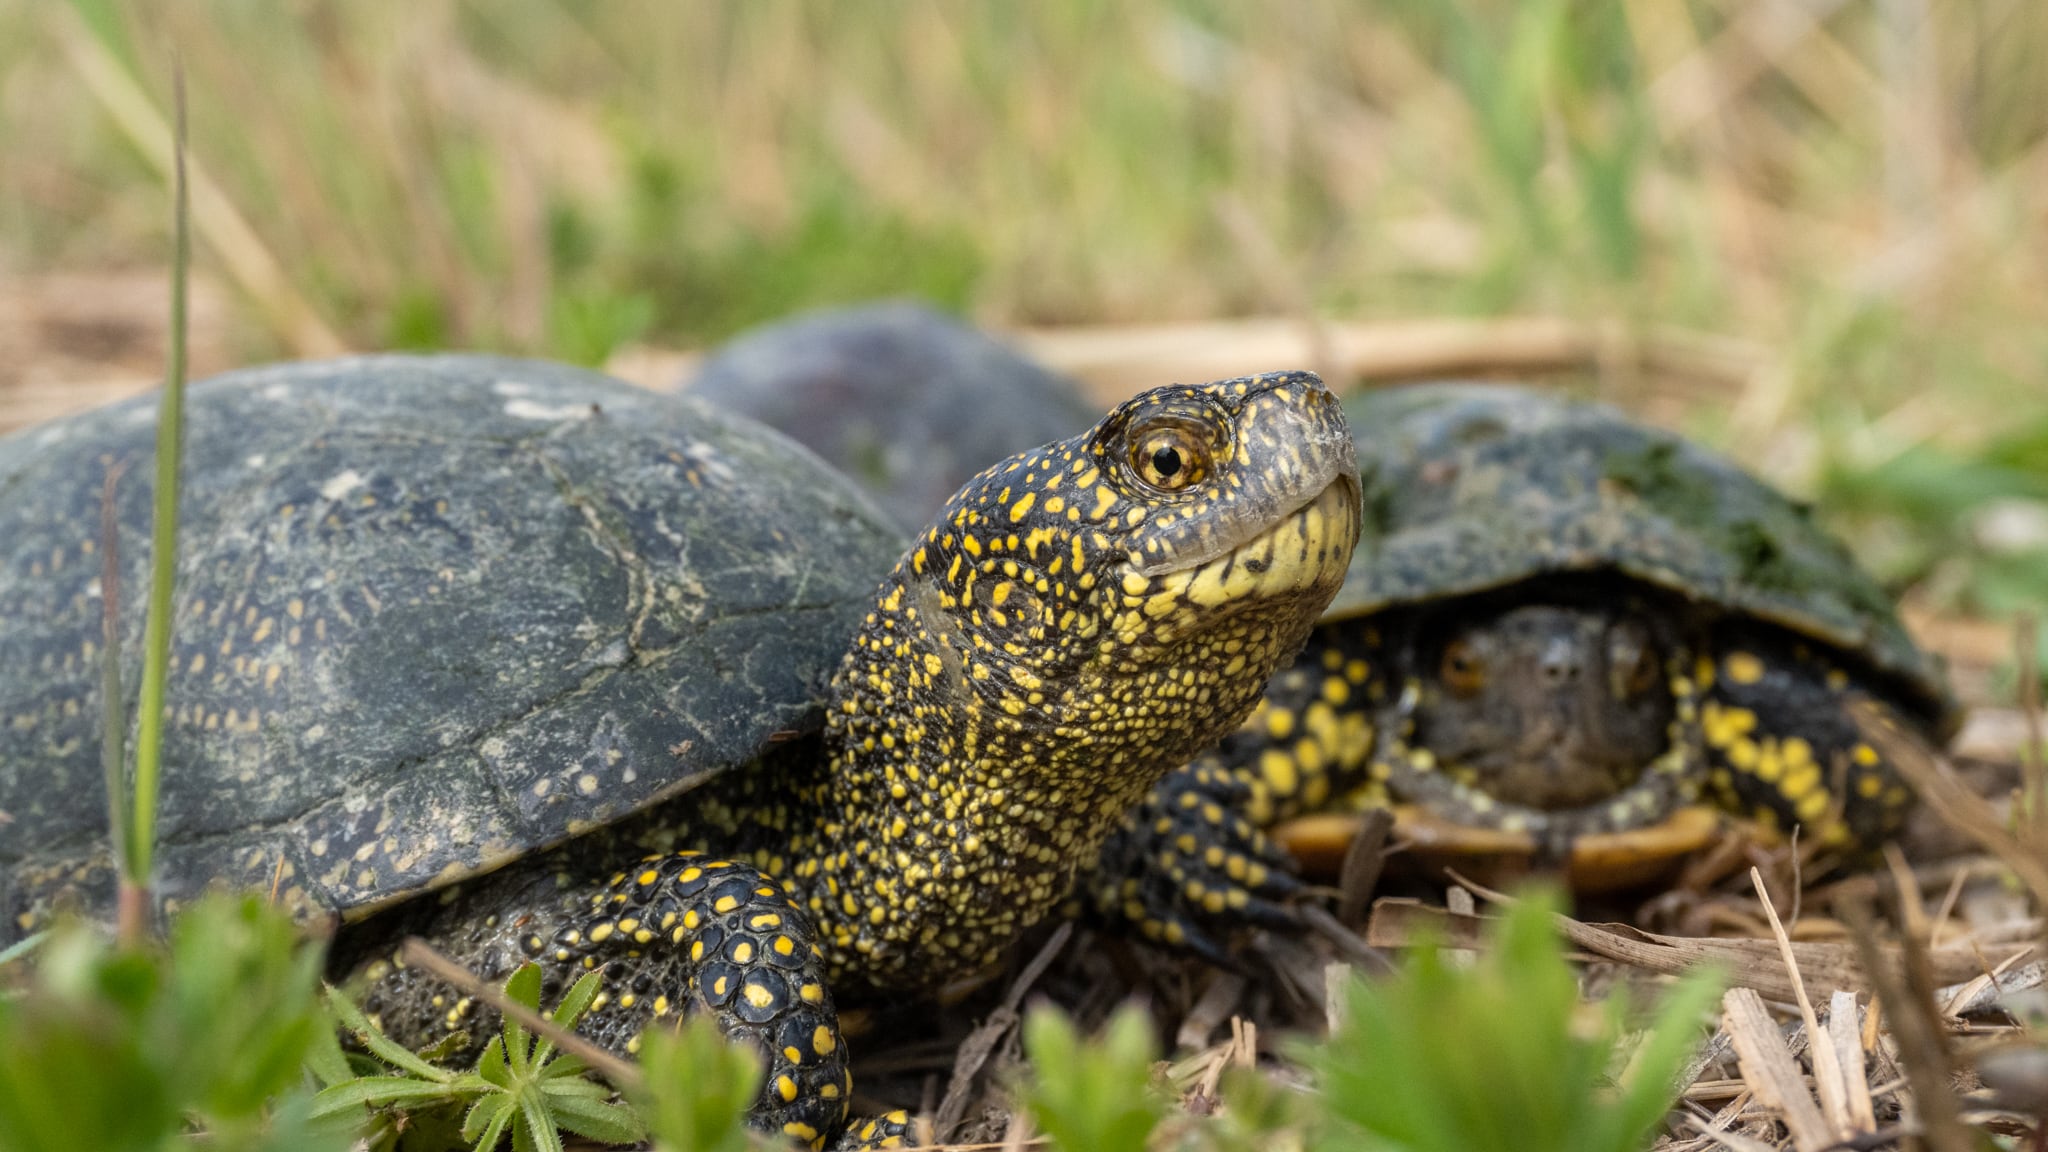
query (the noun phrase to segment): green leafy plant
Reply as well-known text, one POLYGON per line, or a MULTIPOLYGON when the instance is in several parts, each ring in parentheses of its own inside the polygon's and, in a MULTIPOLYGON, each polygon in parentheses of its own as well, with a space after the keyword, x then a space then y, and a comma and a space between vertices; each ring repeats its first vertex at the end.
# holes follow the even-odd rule
POLYGON ((312 1126, 303 1062, 323 1024, 316 997, 323 950, 303 940, 286 916, 253 897, 209 896, 180 915, 169 948, 117 946, 95 927, 72 921, 48 936, 14 996, 0 998, 0 1146, 13 1152, 160 1149, 186 1142, 213 1150, 344 1149, 347 1139, 312 1126))
MULTIPOLYGON (((611 1089, 583 1076, 587 1066, 575 1055, 558 1053, 552 1041, 531 1033, 508 1014, 472 1070, 459 1072, 440 1067, 388 1038, 343 994, 331 991, 328 1001, 338 1021, 386 1066, 362 1075, 343 1057, 338 1046, 326 1046, 312 1066, 326 1086, 313 1101, 315 1118, 362 1116, 365 1108, 382 1111, 386 1120, 410 1113, 458 1107, 463 1109, 459 1138, 478 1152, 499 1147, 509 1132, 515 1149, 561 1152, 563 1131, 610 1143, 626 1143, 642 1138, 645 1129, 630 1106, 610 1102, 611 1089)), ((572 986, 548 1019, 567 1030, 590 1008, 601 982, 593 971, 572 986)), ((530 963, 516 971, 503 987, 507 999, 538 1012, 541 970, 530 963)), ((399 1125, 387 1124, 372 1139, 386 1145, 398 1136, 399 1125)))
POLYGON ((1153 1042, 1148 1014, 1133 1005, 1118 1010, 1099 1039, 1084 1042, 1070 1018, 1058 1011, 1041 1005, 1026 1017, 1023 1040, 1035 1074, 1025 1087, 1024 1102, 1035 1124, 1050 1137, 1055 1147, 1073 1152, 1141 1152, 1166 1113, 1167 1103, 1152 1085, 1153 1042))
POLYGON ((752 1049, 731 1043, 708 1017, 691 1017, 678 1029, 652 1029, 643 1035, 641 1086, 628 1092, 661 1152, 736 1152, 762 1142, 744 1126, 746 1112, 756 1095, 762 1074, 761 1063, 752 1049))
POLYGON ((1711 972, 1694 973, 1667 993, 1619 1072, 1623 1038, 1630 1035, 1630 1006, 1622 996, 1582 1009, 1578 984, 1553 927, 1554 900, 1530 898, 1509 911, 1474 966, 1456 968, 1435 947, 1418 948, 1398 976, 1377 985, 1354 980, 1342 992, 1343 1022, 1327 1044, 1301 1048, 1297 1054, 1317 1074, 1325 1117, 1314 1147, 1382 1152, 1457 1152, 1477 1148, 1515 1148, 1531 1152, 1629 1152, 1644 1148, 1677 1095, 1676 1077, 1699 1037, 1698 1020, 1717 995, 1719 977, 1711 972))

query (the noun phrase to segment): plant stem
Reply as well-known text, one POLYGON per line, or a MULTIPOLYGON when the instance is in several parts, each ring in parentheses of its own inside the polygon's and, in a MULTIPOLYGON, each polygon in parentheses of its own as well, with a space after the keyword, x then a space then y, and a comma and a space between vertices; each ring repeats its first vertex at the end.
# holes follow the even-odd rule
POLYGON ((174 242, 169 366, 157 429, 151 586, 145 636, 144 668, 140 696, 134 779, 133 828, 127 855, 127 884, 143 889, 151 872, 172 619, 172 597, 176 566, 176 539, 186 357, 187 295, 189 248, 186 170, 186 102, 182 63, 174 67, 174 242))

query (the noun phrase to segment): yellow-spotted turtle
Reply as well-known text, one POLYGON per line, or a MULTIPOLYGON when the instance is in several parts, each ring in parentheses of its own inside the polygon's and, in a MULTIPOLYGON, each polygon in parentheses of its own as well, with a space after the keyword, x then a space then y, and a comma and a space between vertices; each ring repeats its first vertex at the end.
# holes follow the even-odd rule
MULTIPOLYGON (((213 882, 268 891, 293 908, 336 917, 335 974, 354 974, 384 1029, 416 1047, 486 1034, 487 1010, 392 957, 403 934, 419 933, 489 980, 533 960, 556 991, 587 969, 605 973, 585 1033, 629 1053, 645 1028, 700 1010, 762 1049, 768 1071, 752 1121, 817 1147, 845 1129, 850 1085, 831 992, 918 993, 987 964, 1021 933, 1066 907, 1121 818, 1165 775, 1238 724, 1341 586, 1360 520, 1351 442, 1338 401, 1310 374, 1279 374, 1156 389, 1119 406, 1090 429, 991 466, 954 495, 906 549, 859 490, 793 442, 750 421, 576 370, 510 359, 381 357, 237 372, 192 387, 157 888, 172 906, 213 882)), ((117 496, 126 655, 137 654, 154 405, 141 400, 0 439, 0 942, 37 927, 62 903, 103 907, 110 884, 99 767, 100 495, 108 467, 128 466, 117 496)), ((901 1114, 847 1129, 848 1145, 885 1147, 904 1136, 901 1114)))

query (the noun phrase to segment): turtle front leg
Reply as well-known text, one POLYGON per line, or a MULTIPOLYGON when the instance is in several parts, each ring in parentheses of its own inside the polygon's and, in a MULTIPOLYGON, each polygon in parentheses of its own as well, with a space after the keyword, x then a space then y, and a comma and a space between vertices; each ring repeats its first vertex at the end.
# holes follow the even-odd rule
POLYGON ((1292 926, 1298 923, 1291 899, 1302 887, 1294 862, 1264 831, 1293 816, 1330 807, 1368 783, 1366 770, 1374 738, 1370 714, 1381 692, 1371 637, 1324 632, 1315 635, 1293 666, 1275 675, 1253 714, 1216 748, 1170 774, 1134 809, 1104 845, 1096 869, 1083 883, 1083 901, 1099 920, 1149 940, 1190 951, 1216 963, 1229 962, 1222 942, 1246 925, 1292 926))
POLYGON ((1747 630, 1733 630, 1715 638, 1714 652, 1700 660, 1697 677, 1705 692, 1700 727, 1710 766, 1708 784, 1717 803, 1778 829, 1803 828, 1803 835, 1829 845, 1874 848, 1899 830, 1912 803, 1912 794, 1878 748, 1864 740, 1849 705, 1864 699, 1895 716, 1901 731, 1924 731, 1924 726, 1901 715, 1895 707, 1852 686, 1852 678, 1796 642, 1747 630))
MULTIPOLYGON (((846 1133, 836 1148, 904 1147, 910 1120, 901 1111, 847 1127, 851 1076, 815 924, 775 878, 745 862, 688 851, 645 858, 593 892, 568 890, 539 900, 517 898, 552 886, 553 877, 485 881, 513 884, 510 901, 478 893, 446 911, 447 921, 422 927, 430 939, 487 980, 498 980, 528 960, 544 967, 544 988, 555 995, 587 971, 603 971, 605 982, 576 1030, 606 1048, 631 1056, 647 1029, 677 1022, 684 1013, 709 1012, 732 1039, 751 1044, 763 1059, 765 1076, 748 1118, 751 1126, 821 1149, 835 1134, 846 1133), (477 922, 472 906, 502 909, 477 922)), ((455 1030, 486 1037, 494 1025, 486 1009, 421 973, 381 960, 368 965, 364 1006, 388 1033, 412 1047, 427 1047, 455 1030)))

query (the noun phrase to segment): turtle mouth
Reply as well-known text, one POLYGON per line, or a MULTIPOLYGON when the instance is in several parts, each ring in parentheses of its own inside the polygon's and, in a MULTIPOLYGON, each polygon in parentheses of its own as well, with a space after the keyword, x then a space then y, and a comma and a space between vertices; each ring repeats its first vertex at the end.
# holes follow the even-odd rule
POLYGON ((1149 576, 1149 593, 1169 593, 1208 610, 1234 603, 1334 592, 1341 584, 1361 527, 1359 483, 1353 474, 1340 474, 1313 497, 1259 533, 1198 564, 1149 576))

